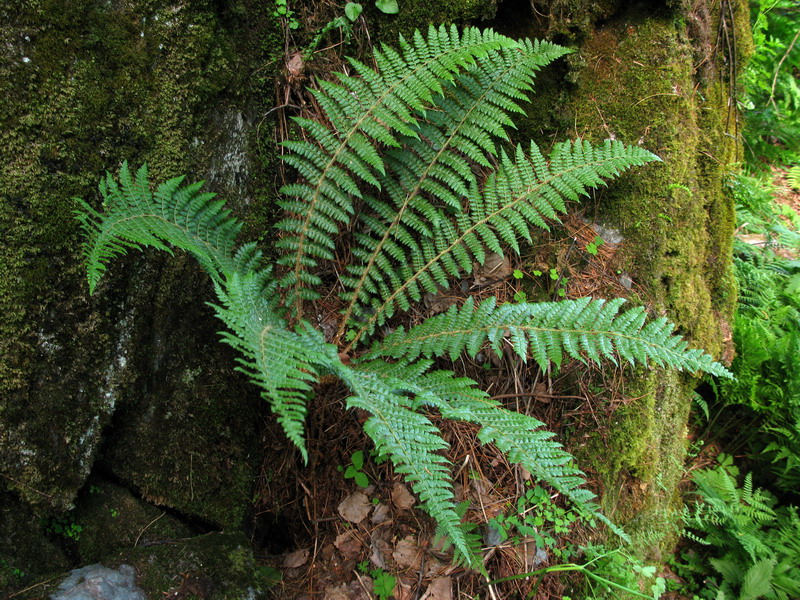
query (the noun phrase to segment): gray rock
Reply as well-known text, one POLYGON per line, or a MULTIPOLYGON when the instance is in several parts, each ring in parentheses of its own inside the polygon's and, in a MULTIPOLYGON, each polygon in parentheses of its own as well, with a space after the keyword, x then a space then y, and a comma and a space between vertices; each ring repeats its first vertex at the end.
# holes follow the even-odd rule
POLYGON ((135 571, 130 565, 120 565, 118 570, 107 568, 100 564, 95 564, 71 571, 70 575, 60 584, 56 593, 50 596, 51 600, 147 600, 146 596, 142 590, 136 586, 135 571))

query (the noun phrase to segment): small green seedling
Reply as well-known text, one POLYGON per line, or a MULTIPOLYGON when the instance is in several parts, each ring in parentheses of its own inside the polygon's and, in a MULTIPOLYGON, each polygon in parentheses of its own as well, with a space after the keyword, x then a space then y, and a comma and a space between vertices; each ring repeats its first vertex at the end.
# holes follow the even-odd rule
POLYGON ((526 302, 527 300, 527 296, 526 292, 522 291, 517 291, 514 295, 513 297, 516 303, 517 302, 526 302))
POLYGON ((373 592, 378 600, 386 600, 392 596, 397 580, 395 576, 381 569, 377 569, 369 572, 373 579, 373 592))
POLYGON ((606 242, 601 236, 595 236, 594 240, 586 245, 586 250, 590 255, 596 256, 598 252, 598 248, 606 242))
POLYGON ((353 453, 351 457, 351 463, 345 471, 342 465, 339 465, 338 470, 343 471, 345 479, 354 479, 357 485, 358 485, 362 488, 367 488, 369 485, 369 480, 366 474, 362 471, 364 463, 364 452, 360 450, 353 453))
POLYGON ((396 577, 380 568, 369 570, 369 561, 365 560, 356 564, 356 569, 362 573, 369 575, 373 580, 373 594, 380 600, 387 600, 393 594, 397 581, 396 577))
POLYGON ((352 22, 355 22, 360 15, 363 9, 362 4, 353 2, 348 2, 345 6, 344 12, 346 17, 352 22))
POLYGON ((519 269, 515 269, 512 274, 515 279, 522 279, 524 275, 522 271, 519 269))
POLYGON ((299 28, 300 24, 299 20, 296 17, 294 11, 289 8, 287 4, 287 0, 274 0, 274 4, 273 17, 278 18, 285 18, 288 24, 289 28, 295 30, 299 28))

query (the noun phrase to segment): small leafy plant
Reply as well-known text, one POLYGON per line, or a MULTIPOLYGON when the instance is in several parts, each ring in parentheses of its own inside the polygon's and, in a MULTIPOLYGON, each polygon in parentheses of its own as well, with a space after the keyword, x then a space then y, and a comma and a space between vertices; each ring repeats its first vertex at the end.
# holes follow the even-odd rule
POLYGON ((501 542, 508 540, 515 545, 526 537, 535 541, 536 548, 550 552, 560 559, 570 559, 574 547, 557 548, 559 539, 569 533, 573 523, 581 520, 581 516, 577 511, 565 509, 554 504, 546 490, 539 485, 528 489, 518 499, 512 510, 497 516, 489 521, 489 527, 498 533, 501 542))
POLYGON ((340 465, 338 470, 343 471, 344 479, 354 479, 357 485, 358 485, 362 488, 367 488, 369 485, 369 480, 366 474, 362 471, 364 463, 364 452, 360 450, 353 453, 351 457, 351 464, 345 469, 340 465))
POLYGON ((664 317, 648 322, 644 307, 621 310, 624 300, 578 299, 559 302, 500 304, 492 297, 479 301, 471 298, 408 329, 402 315, 424 296, 468 276, 490 253, 517 252, 535 228, 546 228, 566 211, 566 205, 629 168, 660 160, 644 149, 609 140, 597 147, 583 141, 557 143, 546 158, 536 145, 504 147, 512 116, 530 93, 536 71, 568 51, 547 41, 516 41, 487 30, 430 27, 426 37, 418 31, 411 40, 400 39, 399 48, 374 49, 375 69, 351 59, 352 75, 339 74, 337 82, 321 82, 315 97, 324 114, 319 121, 297 117, 306 139, 286 142, 286 162, 297 170, 299 181, 282 188, 285 217, 277 223, 277 261, 270 265, 254 243, 236 244, 241 225, 213 195, 178 176, 151 189, 146 166, 132 174, 124 163, 117 179, 109 174, 100 183, 104 212, 78 199, 90 291, 94 292, 110 260, 132 248, 182 249, 192 254, 210 276, 217 298, 213 310, 226 327, 221 338, 240 353, 240 368, 262 392, 285 432, 307 461, 303 424, 317 383, 324 375, 338 378, 350 391, 346 406, 367 412, 364 431, 412 487, 461 560, 479 569, 482 565, 456 507, 444 440, 428 414, 479 425, 478 441, 495 447, 584 510, 625 535, 601 514, 573 458, 535 418, 505 408, 470 379, 436 366, 436 360, 487 351, 512 353, 545 369, 560 366, 565 359, 669 367, 726 376, 728 372, 701 350, 690 349, 664 317), (339 329, 328 337, 316 326, 315 302, 326 288, 323 272, 338 272, 339 329))

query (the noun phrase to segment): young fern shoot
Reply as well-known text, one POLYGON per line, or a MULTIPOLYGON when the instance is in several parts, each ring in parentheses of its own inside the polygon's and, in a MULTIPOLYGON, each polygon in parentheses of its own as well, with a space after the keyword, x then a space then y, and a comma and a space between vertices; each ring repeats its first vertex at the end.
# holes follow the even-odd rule
POLYGON ((460 560, 481 569, 474 538, 464 532, 454 498, 445 441, 427 413, 432 408, 445 418, 478 424, 480 442, 494 445, 582 509, 604 520, 573 459, 537 419, 506 409, 471 380, 433 367, 433 358, 475 354, 486 346, 499 353, 506 339, 523 361, 532 358, 539 366, 560 365, 565 357, 594 362, 609 360, 729 375, 703 351, 689 348, 664 318, 647 323, 643 308, 622 311, 623 300, 580 299, 556 303, 499 305, 493 297, 476 304, 472 299, 407 330, 400 326, 382 340, 378 328, 423 297, 466 275, 491 252, 518 252, 534 227, 545 228, 585 193, 631 168, 660 159, 645 150, 610 140, 596 147, 584 141, 558 143, 546 158, 536 146, 503 148, 513 116, 531 91, 536 71, 568 51, 549 42, 516 41, 487 30, 433 27, 394 48, 375 50, 376 70, 351 59, 357 77, 341 75, 336 83, 322 82, 316 96, 324 115, 319 122, 297 118, 308 140, 287 142, 287 162, 298 170, 299 182, 283 187, 285 217, 278 224, 280 258, 269 266, 254 244, 235 245, 241 226, 212 194, 200 193, 200 184, 183 185, 183 178, 171 179, 151 191, 145 166, 133 176, 123 163, 118 180, 108 174, 99 187, 105 205, 102 214, 80 199, 77 214, 85 234, 84 249, 90 289, 93 293, 111 258, 132 248, 148 246, 170 251, 173 246, 191 253, 210 275, 218 299, 214 309, 227 328, 221 337, 241 354, 239 369, 258 386, 286 433, 305 459, 304 424, 307 403, 320 376, 336 375, 352 392, 346 403, 370 413, 363 427, 381 453, 388 455, 453 544, 460 560), (355 232, 343 283, 341 322, 332 341, 305 319, 304 305, 319 297, 321 263, 335 258, 337 233, 350 224, 355 232))

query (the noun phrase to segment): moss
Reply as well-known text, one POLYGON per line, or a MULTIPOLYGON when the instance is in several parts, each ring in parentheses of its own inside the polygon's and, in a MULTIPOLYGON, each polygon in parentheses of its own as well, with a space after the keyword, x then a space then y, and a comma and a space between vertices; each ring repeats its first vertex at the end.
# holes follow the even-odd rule
MULTIPOLYGON (((269 587, 275 583, 270 577, 270 572, 258 566, 252 555, 246 538, 241 533, 213 533, 186 539, 175 539, 159 545, 125 550, 105 559, 103 565, 114 570, 124 563, 135 568, 137 579, 136 583, 149 598, 160 598, 166 595, 184 598, 201 598, 205 600, 248 600, 265 597, 269 587)), ((20 600, 42 598, 54 592, 66 575, 45 580, 43 584, 16 596, 20 600)))
MULTIPOLYGON (((735 158, 736 142, 723 128, 727 99, 716 76, 706 80, 693 69, 695 50, 687 37, 682 20, 667 12, 658 17, 633 10, 591 34, 578 52, 570 57, 572 71, 569 76, 575 87, 570 105, 576 114, 575 127, 580 136, 597 139, 611 137, 642 146, 658 154, 664 162, 632 173, 597 198, 596 219, 620 229, 625 237, 623 269, 632 274, 640 297, 657 314, 666 314, 691 343, 720 357, 724 349, 720 321, 730 317, 735 294, 729 275, 733 226, 732 199, 726 195, 723 182, 728 166, 735 158)), ((694 379, 671 373, 626 376, 625 398, 638 398, 613 412, 605 440, 598 437, 582 455, 603 482, 605 510, 631 534, 635 550, 644 558, 657 559, 677 541, 676 515, 680 505, 678 490, 686 446, 686 426, 694 379)))
POLYGON ((140 545, 145 546, 191 537, 197 533, 173 516, 133 496, 128 490, 110 482, 91 477, 78 501, 78 506, 71 516, 82 528, 76 547, 81 565, 96 563, 122 550, 140 545))
MULTIPOLYGON (((11 485, 30 503, 67 511, 90 469, 103 432, 119 405, 140 397, 158 378, 147 374, 151 338, 170 335, 167 325, 161 332, 131 330, 150 322, 152 299, 158 293, 183 299, 182 309, 207 317, 208 286, 198 281, 194 290, 174 275, 187 272, 183 266, 167 266, 164 278, 159 276, 163 263, 157 258, 149 273, 158 275, 126 296, 117 292, 126 273, 123 261, 117 261, 100 296, 87 299, 71 198, 78 195, 96 202, 96 180, 105 168, 114 169, 125 158, 136 164, 148 161, 154 180, 184 172, 195 175, 211 172, 214 161, 225 161, 206 140, 219 139, 220 112, 242 115, 246 131, 244 145, 252 144, 257 107, 270 101, 269 77, 251 78, 245 64, 268 74, 269 54, 281 48, 262 45, 275 40, 274 27, 261 0, 242 0, 234 12, 213 1, 178 3, 156 0, 130 0, 111 4, 97 0, 82 0, 64 5, 54 0, 4 2, 1 8, 4 59, 0 65, 0 90, 8 100, 0 118, 0 228, 9 233, 0 239, 0 372, 0 423, 0 461, 11 485)), ((269 177, 265 161, 251 160, 244 166, 250 187, 230 189, 228 178, 220 177, 210 182, 214 190, 231 195, 241 214, 256 213, 273 198, 273 185, 264 185, 257 194, 251 187, 269 177)), ((181 343, 219 347, 207 332, 201 344, 193 331, 185 331, 181 343)), ((226 380, 229 370, 207 353, 207 370, 217 370, 216 382, 226 380)), ((239 380, 213 389, 230 398, 239 397, 239 380)), ((179 316, 166 311, 162 323, 179 316)), ((183 369, 166 359, 173 372, 183 369)))
POLYGON ((396 44, 397 37, 401 34, 408 37, 417 29, 423 31, 427 30, 429 24, 452 23, 463 25, 469 22, 490 19, 495 15, 497 8, 497 0, 441 0, 436 2, 413 2, 401 3, 400 12, 396 15, 385 15, 373 8, 369 8, 370 24, 377 28, 378 38, 392 45, 396 44))
POLYGON ((0 490, 0 593, 5 598, 7 594, 28 587, 37 579, 50 573, 67 569, 68 561, 63 552, 44 535, 40 521, 25 504, 12 494, 0 490))

